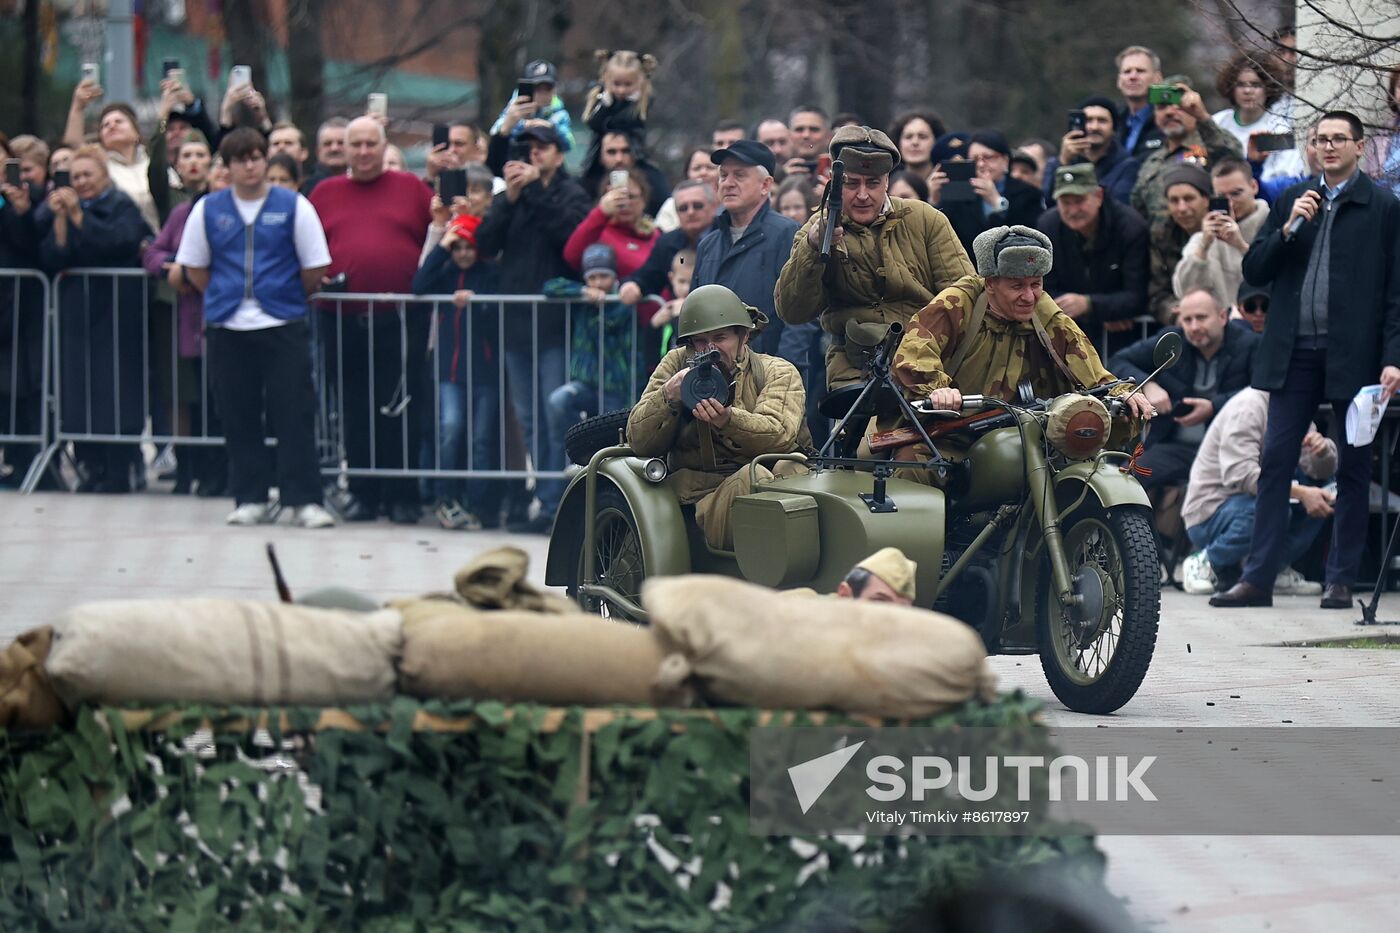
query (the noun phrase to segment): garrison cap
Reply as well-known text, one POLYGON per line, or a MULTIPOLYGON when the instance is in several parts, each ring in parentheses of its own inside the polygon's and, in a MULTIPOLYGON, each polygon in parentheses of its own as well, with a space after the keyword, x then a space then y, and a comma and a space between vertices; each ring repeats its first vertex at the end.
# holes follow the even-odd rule
POLYGON ((900 549, 893 547, 885 547, 858 563, 857 567, 865 570, 878 577, 898 594, 912 601, 916 598, 915 579, 917 568, 916 562, 908 558, 900 549))

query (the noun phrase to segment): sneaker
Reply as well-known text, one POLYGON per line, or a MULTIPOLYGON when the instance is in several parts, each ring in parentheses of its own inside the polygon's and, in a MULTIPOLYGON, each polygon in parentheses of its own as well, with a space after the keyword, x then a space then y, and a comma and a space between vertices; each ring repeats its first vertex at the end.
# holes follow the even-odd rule
POLYGON ((1204 550, 1189 555, 1183 562, 1183 588, 1186 593, 1194 595, 1209 595, 1216 592, 1216 577, 1204 550))
POLYGON ((456 499, 445 499, 439 501, 435 509, 435 515, 443 529, 456 530, 477 531, 482 530, 483 526, 481 519, 471 512, 466 510, 456 499))
POLYGON ((293 524, 299 527, 311 529, 333 527, 336 523, 334 516, 319 504, 311 503, 294 509, 293 524))
POLYGON ((1291 567, 1286 567, 1277 575, 1274 587, 1274 593, 1284 595, 1317 595, 1321 593, 1323 588, 1320 583, 1308 580, 1300 573, 1291 567))
POLYGON ((268 503, 262 502, 252 502, 239 505, 226 517, 226 524, 241 526, 252 526, 267 523, 275 518, 268 503))
POLYGON ((162 480, 168 478, 161 474, 172 474, 178 463, 176 454, 172 444, 167 444, 152 461, 151 468, 162 480))

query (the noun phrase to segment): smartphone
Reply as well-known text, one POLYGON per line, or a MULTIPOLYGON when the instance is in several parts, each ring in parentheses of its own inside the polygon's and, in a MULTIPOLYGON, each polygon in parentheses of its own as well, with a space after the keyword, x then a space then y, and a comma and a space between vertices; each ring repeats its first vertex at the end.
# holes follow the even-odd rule
POLYGON ((1183 89, 1175 85, 1159 84, 1149 86, 1148 97, 1148 103, 1155 105, 1170 105, 1175 106, 1180 105, 1185 93, 1183 89))
POLYGON ((1261 133, 1251 135, 1251 140, 1258 151, 1265 152, 1289 151, 1296 148, 1296 140, 1292 133, 1261 133))
POLYGON ((55 188, 66 188, 71 187, 71 176, 69 170, 56 170, 53 175, 55 188))
POLYGON ((830 174, 832 166, 832 157, 828 154, 823 154, 818 157, 815 167, 815 175, 823 177, 830 174))
POLYGON ((250 66, 244 65, 234 65, 230 72, 229 87, 235 87, 249 85, 252 83, 252 71, 250 66))
POLYGON ((21 170, 21 162, 17 159, 7 159, 5 162, 5 176, 6 184, 16 187, 20 186, 22 181, 21 170))
POLYGON ((98 63, 94 62, 87 62, 82 64, 82 79, 96 84, 100 84, 100 68, 98 63))
POLYGON ((1086 126, 1086 115, 1084 110, 1080 109, 1072 109, 1067 111, 1067 123, 1069 132, 1085 132, 1086 126))
POLYGON ((517 97, 523 97, 533 100, 535 85, 529 82, 520 82, 517 86, 517 97))
POLYGON ((1170 413, 1171 417, 1176 418, 1182 417, 1188 415, 1194 410, 1194 406, 1184 401, 1175 404, 1170 413))
POLYGON ((467 175, 465 169, 450 169, 439 172, 437 177, 438 189, 438 195, 444 205, 450 207, 454 198, 459 197, 465 197, 467 193, 467 175))
POLYGON ((531 160, 531 148, 528 142, 516 140, 511 142, 507 151, 507 161, 515 161, 529 163, 531 160))
POLYGON ((970 161, 957 160, 940 163, 939 167, 949 180, 942 188, 940 198, 942 202, 969 202, 977 200, 978 196, 970 183, 976 172, 976 164, 970 161))
POLYGON ((328 279, 320 286, 319 291, 324 292, 346 292, 348 289, 348 281, 346 272, 342 272, 328 279))
POLYGON ((449 126, 446 124, 435 123, 432 129, 431 148, 436 149, 441 146, 449 146, 449 126))
POLYGON ((613 170, 609 172, 609 186, 612 188, 628 188, 629 174, 626 170, 613 170))
POLYGON ((387 115, 388 109, 388 99, 387 94, 376 92, 368 94, 367 112, 371 114, 382 115, 387 115))
POLYGON ((1228 197, 1210 197, 1209 202, 1208 211, 1212 213, 1218 212, 1230 215, 1230 203, 1228 197))
POLYGON ((167 77, 171 76, 172 72, 182 72, 180 60, 176 58, 165 58, 162 62, 162 76, 167 77))

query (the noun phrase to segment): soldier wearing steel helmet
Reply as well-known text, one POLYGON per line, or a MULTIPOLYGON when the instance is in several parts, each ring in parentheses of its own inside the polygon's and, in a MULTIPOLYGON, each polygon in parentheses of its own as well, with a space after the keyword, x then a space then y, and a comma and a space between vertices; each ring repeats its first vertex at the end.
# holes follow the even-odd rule
MULTIPOLYGON (((657 367, 628 419, 627 438, 637 456, 667 458, 672 486, 683 504, 695 504, 697 521, 711 547, 732 549, 729 508, 736 496, 751 492, 749 463, 760 454, 792 452, 811 445, 804 419, 805 394, 798 370, 788 361, 754 351, 748 346, 756 328, 767 320, 757 309, 745 305, 732 290, 720 285, 706 285, 692 291, 683 303, 678 324, 679 347, 669 352, 657 367), (695 354, 719 350, 721 368, 734 385, 729 403, 709 397, 688 410, 682 402, 682 386, 695 354)), ((772 479, 773 473, 761 467, 756 470, 759 480, 772 479)))

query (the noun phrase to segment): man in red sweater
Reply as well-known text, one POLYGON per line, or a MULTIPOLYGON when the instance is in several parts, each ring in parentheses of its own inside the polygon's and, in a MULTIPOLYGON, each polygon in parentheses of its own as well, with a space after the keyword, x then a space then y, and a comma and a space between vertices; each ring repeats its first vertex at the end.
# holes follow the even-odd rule
MULTIPOLYGON (((372 304, 324 304, 320 324, 331 389, 338 397, 346 457, 350 467, 412 468, 419 443, 420 417, 432 404, 423 371, 432 311, 419 305, 372 304)), ((410 292, 430 217, 431 191, 411 173, 384 170, 385 131, 373 117, 359 117, 347 126, 348 175, 323 180, 309 197, 321 219, 332 256, 331 275, 346 273, 348 292, 410 292)), ((382 511, 397 523, 415 524, 422 515, 416 480, 351 478, 351 490, 357 502, 346 511, 348 520, 372 520, 382 511)))

